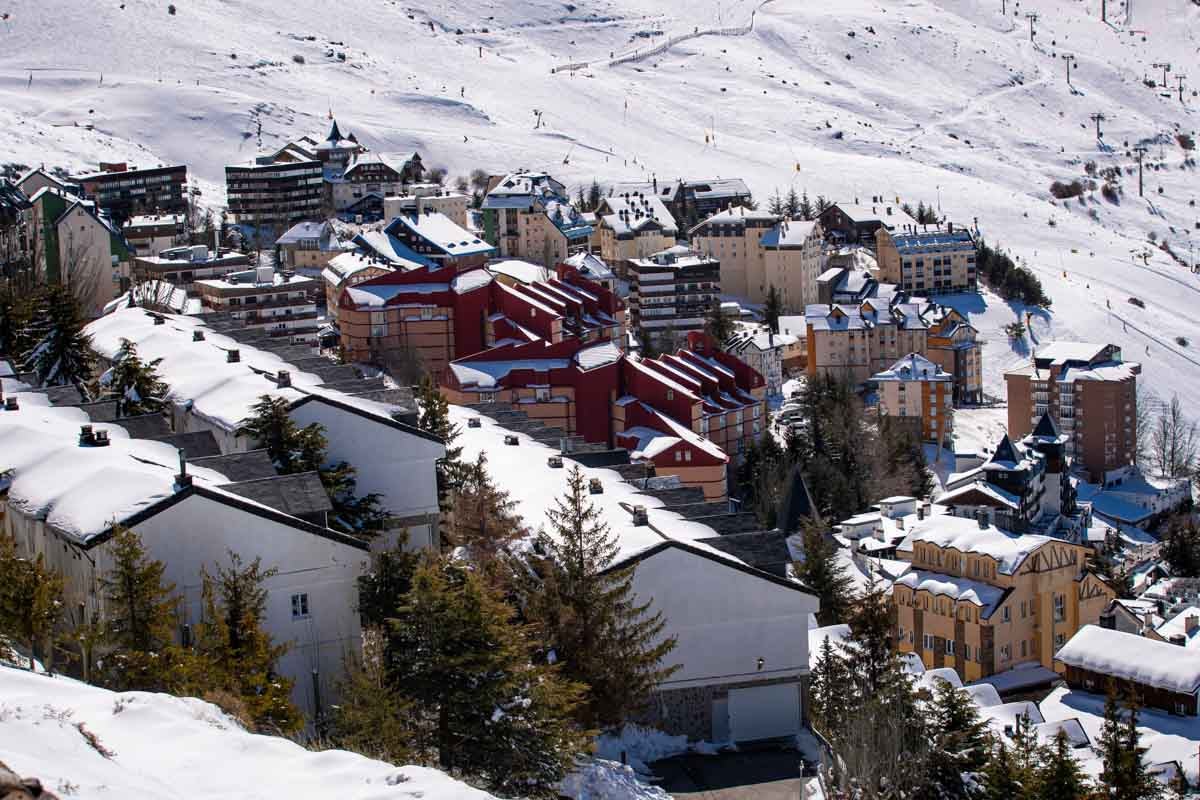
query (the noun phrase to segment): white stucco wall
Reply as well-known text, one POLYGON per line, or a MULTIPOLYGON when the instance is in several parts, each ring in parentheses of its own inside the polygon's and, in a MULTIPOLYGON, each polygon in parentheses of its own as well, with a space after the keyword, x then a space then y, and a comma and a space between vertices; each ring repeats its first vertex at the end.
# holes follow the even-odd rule
POLYGON ((294 409, 291 416, 301 426, 316 422, 324 427, 329 445, 329 457, 335 461, 344 460, 356 467, 359 495, 376 492, 382 495, 382 504, 392 515, 401 516, 438 512, 435 462, 445 454, 441 444, 314 399, 294 409))
POLYGON ((677 637, 677 645, 665 660, 683 667, 661 686, 666 689, 803 675, 808 671, 807 615, 818 610, 817 598, 672 546, 637 563, 633 585, 640 601, 653 600, 652 611, 661 611, 666 620, 665 635, 677 637), (763 658, 763 667, 758 669, 758 658, 763 658))

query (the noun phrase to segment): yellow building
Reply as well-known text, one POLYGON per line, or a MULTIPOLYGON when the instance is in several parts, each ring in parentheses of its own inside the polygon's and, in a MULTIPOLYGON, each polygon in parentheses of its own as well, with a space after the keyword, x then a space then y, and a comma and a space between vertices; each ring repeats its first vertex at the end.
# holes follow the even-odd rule
POLYGON ((916 353, 909 353, 886 370, 872 376, 871 380, 878 385, 879 402, 878 407, 880 415, 910 421, 921 440, 940 444, 949 440, 953 424, 953 376, 928 359, 916 353))
POLYGON ((690 245, 695 250, 721 262, 721 284, 723 292, 757 303, 765 302, 769 288, 766 265, 766 251, 760 240, 781 222, 781 217, 772 213, 736 206, 712 215, 689 230, 690 245))
POLYGON ((907 353, 925 353, 927 348, 928 325, 921 313, 921 305, 914 303, 893 303, 891 298, 876 297, 867 299, 858 304, 813 304, 806 307, 805 318, 808 374, 813 377, 823 375, 860 384, 876 373, 886 369, 907 353))
POLYGON ((892 590, 896 617, 895 641, 902 652, 917 652, 927 668, 952 667, 967 682, 1031 663, 1053 670, 1055 653, 1084 625, 1095 623, 1116 594, 1111 587, 1085 569, 1088 547, 1033 534, 1015 535, 973 519, 936 514, 912 522, 907 536, 897 548, 898 558, 911 562, 913 568, 896 580, 892 590))
POLYGON ((976 258, 976 244, 970 232, 951 224, 945 229, 934 226, 911 226, 890 230, 885 226, 875 231, 876 249, 881 281, 896 284, 905 291, 921 294, 977 291, 976 258))
POLYGON ((667 207, 658 196, 637 192, 628 192, 604 198, 596 212, 598 222, 592 234, 591 245, 593 250, 598 250, 602 259, 612 265, 622 265, 631 260, 646 258, 653 254, 666 250, 675 245, 678 231, 675 221, 667 207))

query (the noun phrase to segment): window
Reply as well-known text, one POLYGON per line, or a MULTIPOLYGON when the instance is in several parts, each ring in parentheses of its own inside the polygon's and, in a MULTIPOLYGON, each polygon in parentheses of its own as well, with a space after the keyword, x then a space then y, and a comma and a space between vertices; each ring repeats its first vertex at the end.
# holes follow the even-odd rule
POLYGON ((1003 609, 1002 617, 1002 621, 1007 623, 1011 621, 1011 616, 1010 607, 1006 606, 1003 609))
POLYGON ((674 394, 672 389, 667 389, 666 394, 666 399, 671 402, 674 398, 674 394))
POLYGON ((1055 635, 1054 642, 1056 649, 1062 647, 1065 643, 1065 634, 1060 633, 1055 635))
POLYGON ((674 455, 675 457, 675 461, 678 462, 682 461, 682 452, 680 451, 676 451, 674 455))
POLYGON ((308 618, 310 616, 309 607, 309 602, 307 593, 300 593, 291 595, 292 619, 308 618))
POLYGON ((908 633, 908 640, 910 644, 914 643, 914 631, 910 630, 908 633))
POLYGON ((1061 622, 1065 620, 1065 594, 1054 594, 1054 620, 1057 622, 1061 622))
POLYGON ((539 402, 548 402, 550 399, 550 389, 546 388, 539 388, 535 390, 535 399, 539 402))
POLYGON ((1001 646, 1000 651, 1001 660, 1006 661, 1011 660, 1011 652, 1010 645, 1005 644, 1001 646))
POLYGON ((933 650, 935 642, 933 636, 928 634, 923 634, 923 649, 928 650, 933 650))
POLYGON ((1026 618, 1027 614, 1027 605, 1026 601, 1021 601, 1020 608, 1021 618, 1026 618))
POLYGON ((428 320, 432 319, 433 313, 433 309, 430 307, 422 307, 420 310, 420 315, 422 320, 428 320))
POLYGON ((955 655, 955 641, 951 639, 947 639, 945 642, 945 653, 948 655, 955 655))
POLYGON ((970 645, 964 644, 963 649, 963 657, 964 661, 971 661, 971 649, 970 645))
POLYGON ((691 461, 691 456, 692 454, 690 450, 684 452, 684 459, 687 463, 691 461))
POLYGON ((387 336, 387 312, 370 312, 371 330, 371 338, 381 338, 387 336))
POLYGON ((1022 638, 1020 645, 1021 657, 1024 658, 1027 656, 1027 641, 1022 638))

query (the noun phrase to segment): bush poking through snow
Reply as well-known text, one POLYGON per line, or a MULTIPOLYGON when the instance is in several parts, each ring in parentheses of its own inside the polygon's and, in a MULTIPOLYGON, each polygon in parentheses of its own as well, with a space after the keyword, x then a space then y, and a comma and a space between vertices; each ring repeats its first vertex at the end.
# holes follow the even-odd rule
POLYGON ((1056 199, 1066 199, 1082 195, 1084 191, 1084 187, 1082 182, 1078 180, 1074 180, 1069 183, 1065 183, 1058 181, 1054 181, 1050 187, 1050 192, 1056 199))
POLYGON ((1189 347, 1189 340, 1185 337, 1181 336, 1177 336, 1175 339, 1175 343, 1182 347, 1189 347))
POLYGON ((1145 308, 1145 302, 1139 298, 1135 297, 1130 297, 1128 300, 1129 303, 1140 308, 1145 308))

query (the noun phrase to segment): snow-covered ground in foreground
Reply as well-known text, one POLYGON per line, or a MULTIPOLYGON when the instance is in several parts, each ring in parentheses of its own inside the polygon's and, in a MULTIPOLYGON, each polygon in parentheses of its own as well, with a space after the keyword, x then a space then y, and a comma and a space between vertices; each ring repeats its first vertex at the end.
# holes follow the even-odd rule
POLYGON ((313 752, 285 739, 248 733, 212 705, 199 700, 136 692, 115 693, 60 677, 50 677, 0 665, 0 759, 20 775, 40 778, 44 786, 63 797, 106 798, 150 797, 165 800, 188 800, 217 797, 239 800, 262 798, 381 800, 487 800, 493 797, 432 769, 413 766, 398 767, 343 751, 313 752), (107 755, 90 744, 83 731, 89 732, 107 755))
MULTIPOLYGON (((1200 315, 1194 314, 1200 279, 1149 244, 1151 235, 1190 261, 1198 216, 1196 168, 1186 166, 1176 132, 1194 132, 1200 99, 1185 81, 1183 96, 1144 84, 1164 61, 1187 73, 1200 43, 1200 7, 1189 0, 1138 0, 1099 22, 1100 0, 1026 0, 1003 17, 995 0, 844 0, 831 15, 826 4, 794 0, 701 0, 685 4, 656 0, 485 0, 480 3, 341 0, 332 14, 325 0, 186 0, 170 15, 163 0, 79 4, 77 0, 8 0, 0 33, 0 160, 91 168, 99 161, 186 162, 209 203, 222 202, 223 167, 302 134, 324 134, 329 110, 374 150, 421 152, 427 162, 463 175, 470 170, 547 169, 571 184, 646 178, 743 176, 760 198, 791 187, 837 199, 926 201, 960 224, 978 223, 988 241, 1009 249, 1041 277, 1055 306, 1033 323, 1035 341, 1070 338, 1114 342, 1146 363, 1146 376, 1162 396, 1177 392, 1200 416, 1200 315), (1080 178, 1088 161, 1121 170, 1121 200, 1051 201, 1049 183, 1080 178), (757 8, 753 30, 742 36, 708 35, 690 39, 649 58, 608 67, 607 56, 654 48, 669 35, 745 25, 757 8), (1132 145, 1148 140, 1146 198, 1138 198, 1132 145), (587 69, 551 74, 556 64, 589 61, 587 69), (1034 42, 1025 13, 1038 12, 1034 42), (1071 85, 1067 85, 1065 55, 1074 56, 1071 85), (1099 140, 1090 114, 1104 113, 1099 140)), ((1002 369, 1025 358, 1002 338, 988 343, 988 393, 1000 394, 1002 369)), ((980 313, 991 331, 1017 316, 1008 305, 989 297, 980 313)))

